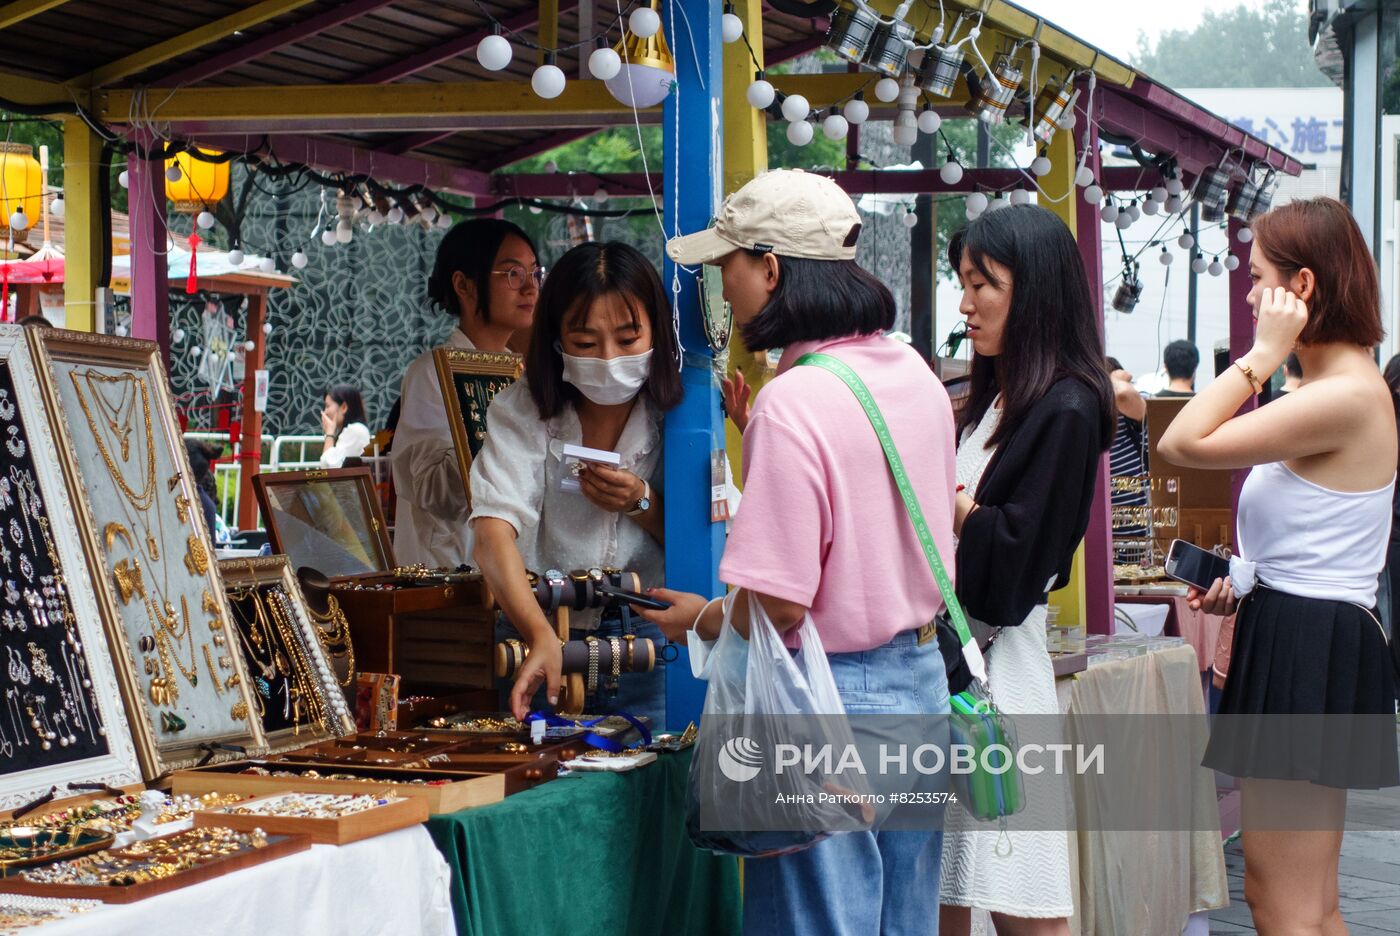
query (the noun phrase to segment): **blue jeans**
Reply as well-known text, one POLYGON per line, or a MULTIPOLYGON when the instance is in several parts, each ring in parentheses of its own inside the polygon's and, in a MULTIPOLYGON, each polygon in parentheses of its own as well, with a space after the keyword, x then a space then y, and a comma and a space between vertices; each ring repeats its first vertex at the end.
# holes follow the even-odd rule
MULTIPOLYGON (((877 826, 875 830, 838 834, 791 856, 745 860, 744 932, 749 936, 783 933, 798 936, 936 936, 942 832, 927 828, 898 831, 877 826)), ((946 675, 936 639, 918 646, 915 631, 901 633, 885 645, 868 651, 828 655, 833 674, 848 714, 863 717, 852 720, 859 745, 871 740, 863 729, 873 727, 878 736, 883 715, 944 715, 950 711, 946 675)))
MULTIPOLYGON (((616 690, 608 689, 605 678, 600 678, 597 692, 588 695, 584 708, 586 714, 598 715, 622 712, 650 718, 652 731, 662 731, 666 726, 666 675, 660 656, 665 640, 658 627, 635 614, 631 614, 626 626, 620 614, 605 614, 598 627, 591 631, 571 629, 570 640, 582 640, 589 635, 605 638, 630 633, 653 640, 657 656, 656 666, 648 673, 621 673, 616 690)), ((520 637, 515 628, 499 614, 496 625, 496 641, 520 637)), ((513 680, 496 680, 502 710, 507 709, 513 680)), ((550 710, 542 688, 532 700, 531 708, 536 711, 550 710)))

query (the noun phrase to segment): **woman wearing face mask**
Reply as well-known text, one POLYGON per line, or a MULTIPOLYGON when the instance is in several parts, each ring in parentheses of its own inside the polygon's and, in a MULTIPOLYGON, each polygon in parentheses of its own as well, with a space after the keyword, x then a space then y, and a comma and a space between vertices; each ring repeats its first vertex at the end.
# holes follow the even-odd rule
MULTIPOLYGON (((1009 715, 1058 714, 1053 669, 1046 647, 1046 594, 1067 582, 1073 554, 1086 529, 1099 463, 1113 436, 1116 411, 1088 283, 1076 243, 1063 222, 1040 206, 1018 206, 982 216, 952 238, 948 257, 965 290, 960 306, 974 350, 970 390, 958 410, 957 591, 968 616, 1000 630, 985 654, 991 688, 999 710, 1009 715)), ((1068 935, 1073 906, 1065 831, 1008 831, 980 829, 959 810, 950 810, 942 865, 940 933, 963 936, 970 931, 972 906, 991 911, 998 934, 1068 935)), ((1047 785, 1033 787, 1028 812, 1044 830, 1063 830, 1047 785)))
MULTIPOLYGON (((679 353, 670 319, 668 298, 655 268, 638 250, 621 243, 588 243, 571 249, 559 261, 542 290, 523 379, 497 396, 489 409, 487 441, 471 467, 475 559, 506 616, 531 649, 515 681, 509 705, 518 718, 528 713, 537 690, 544 688, 550 704, 557 703, 562 657, 557 635, 529 587, 525 570, 540 572, 612 566, 638 572, 645 586, 664 581, 664 523, 661 492, 662 414, 681 400, 679 353), (572 466, 561 457, 566 443, 620 454, 619 469, 586 463, 577 477, 579 492, 561 489, 560 482, 574 477, 572 466)), ((586 711, 622 710, 664 723, 664 674, 660 671, 622 676, 615 691, 600 682, 599 694, 586 702, 586 711)), ((624 625, 617 612, 584 611, 573 614, 574 638, 620 636, 624 625)), ((659 641, 656 627, 636 618, 632 632, 659 641)))
MULTIPOLYGON (((430 567, 454 567, 471 561, 471 541, 467 520, 470 511, 431 349, 414 360, 405 372, 401 394, 401 409, 392 448, 393 478, 397 496, 394 548, 396 559, 404 565, 422 563, 430 567)), ((456 224, 441 241, 427 289, 431 301, 458 323, 443 346, 504 352, 515 333, 528 333, 543 276, 532 241, 521 228, 505 220, 482 218, 456 224)))

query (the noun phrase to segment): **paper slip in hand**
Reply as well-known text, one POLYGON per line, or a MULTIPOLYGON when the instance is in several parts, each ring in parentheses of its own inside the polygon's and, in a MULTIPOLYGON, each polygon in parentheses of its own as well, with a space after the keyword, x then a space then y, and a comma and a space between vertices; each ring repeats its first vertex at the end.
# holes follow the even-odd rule
POLYGON ((595 449, 573 444, 564 444, 562 457, 569 470, 565 477, 559 481, 560 491, 577 493, 581 491, 577 478, 583 463, 594 463, 616 468, 621 467, 621 455, 616 452, 595 449))

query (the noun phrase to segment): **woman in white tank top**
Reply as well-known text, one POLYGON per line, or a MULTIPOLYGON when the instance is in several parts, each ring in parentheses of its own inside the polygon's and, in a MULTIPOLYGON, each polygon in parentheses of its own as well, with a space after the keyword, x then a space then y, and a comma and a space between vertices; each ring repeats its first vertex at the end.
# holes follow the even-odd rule
POLYGON ((1159 450, 1166 459, 1181 466, 1223 469, 1254 468, 1241 493, 1232 573, 1192 603, 1220 615, 1239 611, 1229 673, 1205 763, 1243 779, 1245 894, 1259 933, 1342 933, 1337 874, 1347 788, 1375 788, 1400 783, 1395 730, 1395 674, 1384 632, 1374 614, 1377 578, 1384 564, 1396 463, 1396 427, 1388 389, 1377 368, 1372 350, 1382 337, 1376 269, 1369 250, 1345 205, 1326 198, 1293 202, 1256 219, 1250 265, 1256 332, 1254 346, 1185 407, 1163 436, 1159 450), (1284 397, 1238 417, 1234 416, 1295 350, 1306 374, 1302 387, 1284 397), (1327 719, 1252 718, 1260 716, 1331 716, 1327 719))

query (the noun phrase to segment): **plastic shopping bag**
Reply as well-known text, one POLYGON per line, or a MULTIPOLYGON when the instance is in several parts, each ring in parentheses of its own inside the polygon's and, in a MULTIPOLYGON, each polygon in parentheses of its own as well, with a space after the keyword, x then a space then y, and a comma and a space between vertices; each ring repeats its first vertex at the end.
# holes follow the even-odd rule
POLYGON ((854 739, 819 636, 808 617, 799 628, 801 651, 789 650, 757 600, 749 601, 750 640, 746 640, 733 629, 734 597, 734 592, 725 597, 723 630, 706 655, 700 676, 709 683, 689 777, 687 804, 687 832, 698 848, 749 857, 768 857, 805 849, 837 832, 868 828, 874 816, 864 774, 833 770, 845 748, 854 748, 854 739), (817 755, 817 769, 808 769, 808 760, 785 764, 779 749, 817 755))

